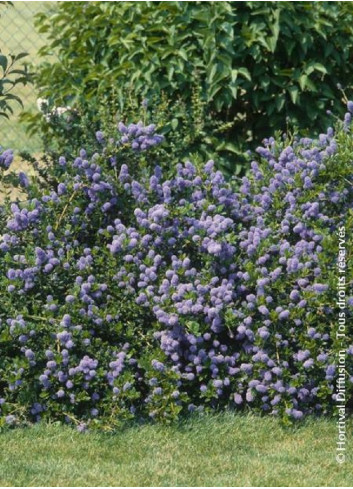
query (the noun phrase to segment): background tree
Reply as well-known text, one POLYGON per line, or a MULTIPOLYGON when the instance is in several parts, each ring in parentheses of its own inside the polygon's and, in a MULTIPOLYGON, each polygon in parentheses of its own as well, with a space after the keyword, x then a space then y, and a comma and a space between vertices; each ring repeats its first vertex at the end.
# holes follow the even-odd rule
POLYGON ((37 21, 40 31, 48 35, 50 43, 40 52, 44 55, 55 53, 57 57, 42 63, 37 75, 37 84, 42 96, 50 99, 54 105, 75 105, 93 113, 98 99, 109 94, 119 103, 129 94, 151 97, 163 93, 172 101, 180 99, 190 105, 195 84, 200 85, 208 113, 213 119, 229 124, 226 133, 218 136, 215 146, 219 155, 225 154, 233 172, 235 163, 246 147, 257 144, 275 130, 285 130, 288 120, 302 129, 324 130, 331 122, 325 112, 330 106, 337 114, 342 111, 338 84, 349 85, 352 76, 353 8, 349 2, 211 2, 204 3, 193 2, 59 2, 54 12, 39 15, 37 21))

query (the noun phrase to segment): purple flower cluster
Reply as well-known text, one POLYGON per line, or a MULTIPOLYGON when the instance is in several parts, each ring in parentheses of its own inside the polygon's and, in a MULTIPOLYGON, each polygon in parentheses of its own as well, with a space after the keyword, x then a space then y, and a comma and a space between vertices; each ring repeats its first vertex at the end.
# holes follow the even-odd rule
POLYGON ((6 171, 10 167, 14 157, 13 152, 11 149, 9 149, 2 151, 1 146, 0 149, 0 169, 5 169, 6 171))
MULTIPOLYGON (((292 419, 300 419, 306 414, 332 411, 337 373, 335 366, 335 293, 332 265, 337 259, 335 230, 341 226, 353 201, 351 164, 343 158, 345 147, 339 137, 352 138, 344 129, 336 138, 331 128, 316 141, 297 138, 290 147, 271 138, 257 151, 262 159, 251 163, 251 174, 243 180, 239 189, 234 189, 210 161, 201 170, 189 162, 178 165, 174 177, 166 180, 158 166, 150 176, 138 178, 126 164, 113 168, 105 154, 88 156, 83 149, 73 162, 60 163, 61 179, 53 190, 35 192, 27 202, 10 206, 6 232, 0 240, 0 333, 5 339, 0 362, 0 416, 14 416, 10 406, 23 402, 25 390, 32 393, 27 415, 35 419, 48 416, 75 423, 80 430, 100 423, 115 426, 123 419, 138 415, 167 420, 180 412, 231 406, 246 407, 292 419)), ((156 129, 139 124, 119 127, 128 144, 139 143, 134 149, 147 149, 156 129)), ((353 347, 346 344, 347 364, 352 365, 353 347)), ((103 134, 96 135, 101 145, 106 145, 103 134)), ((352 391, 352 377, 346 390, 352 391)))
POLYGON ((11 205, 12 218, 8 221, 7 226, 8 230, 13 231, 21 231, 26 229, 32 225, 38 223, 40 217, 41 207, 40 203, 37 199, 33 199, 27 207, 20 208, 16 203, 11 205))
MULTIPOLYGON (((153 124, 146 126, 140 121, 137 124, 131 123, 127 126, 121 121, 118 125, 118 129, 121 135, 121 137, 118 143, 126 145, 130 145, 133 150, 138 151, 143 151, 148 149, 163 142, 164 136, 156 133, 156 126, 153 124)), ((101 135, 101 141, 103 136, 101 135)))

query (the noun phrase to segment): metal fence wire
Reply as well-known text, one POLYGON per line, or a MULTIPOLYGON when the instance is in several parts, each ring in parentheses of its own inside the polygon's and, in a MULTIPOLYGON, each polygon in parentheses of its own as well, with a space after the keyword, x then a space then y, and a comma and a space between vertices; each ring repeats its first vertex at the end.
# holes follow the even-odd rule
MULTIPOLYGON (((54 7, 56 2, 40 2, 16 1, 11 4, 6 2, 0 4, 0 50, 4 55, 15 54, 22 52, 28 53, 28 55, 24 60, 32 66, 34 70, 39 61, 38 54, 38 50, 45 44, 46 40, 44 35, 37 32, 34 25, 34 18, 37 13, 45 11, 54 7)), ((0 145, 4 147, 10 147, 14 149, 35 152, 39 150, 40 146, 40 142, 38 138, 34 136, 29 137, 26 133, 25 128, 18 120, 19 115, 22 110, 35 110, 37 97, 36 91, 33 85, 30 84, 25 86, 17 85, 12 93, 20 97, 25 109, 13 104, 14 114, 9 116, 9 120, 0 117, 0 145)))

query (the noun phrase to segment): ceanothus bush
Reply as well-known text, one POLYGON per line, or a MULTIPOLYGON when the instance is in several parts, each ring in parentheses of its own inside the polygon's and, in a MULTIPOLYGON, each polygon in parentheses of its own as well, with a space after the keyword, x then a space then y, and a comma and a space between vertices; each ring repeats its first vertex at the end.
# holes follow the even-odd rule
MULTIPOLYGON (((0 243, 0 423, 14 425, 43 418, 55 419, 76 425, 79 430, 97 426, 109 430, 130 417, 170 420, 184 412, 232 407, 276 415, 289 422, 310 413, 330 413, 335 405, 338 349, 346 350, 347 373, 352 367, 353 347, 348 340, 351 334, 348 307, 346 337, 338 342, 337 278, 338 230, 345 226, 347 251, 352 229, 352 159, 353 142, 348 114, 335 135, 331 128, 316 141, 307 138, 277 141, 270 137, 258 151, 259 160, 252 163, 251 176, 243 178, 238 189, 226 182, 211 160, 201 169, 189 162, 177 166, 174 177, 166 180, 159 165, 149 172, 120 162, 118 149, 121 145, 141 154, 163 141, 152 126, 120 124, 118 139, 106 141, 103 133, 97 133, 97 152, 89 156, 83 149, 73 162, 62 157, 50 171, 53 177, 51 185, 22 176, 27 198, 9 205, 0 243)), ((351 394, 353 377, 347 377, 347 400, 351 394)))

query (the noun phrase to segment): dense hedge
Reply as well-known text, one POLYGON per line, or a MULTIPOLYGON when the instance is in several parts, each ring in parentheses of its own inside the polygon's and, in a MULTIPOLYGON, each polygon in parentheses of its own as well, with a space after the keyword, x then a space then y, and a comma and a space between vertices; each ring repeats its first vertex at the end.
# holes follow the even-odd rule
MULTIPOLYGON (((351 312, 347 310, 347 333, 342 343, 337 341, 338 315, 336 303, 338 241, 337 230, 346 225, 347 251, 352 243, 352 139, 349 113, 336 136, 331 128, 316 141, 307 138, 285 141, 270 139, 258 150, 259 160, 252 163, 252 172, 236 192, 210 161, 201 169, 190 163, 179 165, 172 179, 165 179, 159 166, 152 170, 120 163, 118 150, 123 145, 133 158, 143 158, 149 147, 161 142, 153 127, 120 125, 117 141, 106 141, 104 133, 97 133, 97 152, 88 155, 83 149, 73 162, 61 157, 51 171, 53 183, 21 181, 28 191, 28 200, 11 204, 0 244, 0 423, 12 425, 45 417, 75 424, 81 429, 97 426, 110 429, 129 417, 171 420, 181 412, 226 407, 254 410, 280 416, 288 422, 309 413, 327 413, 333 410, 336 385, 338 348, 347 350, 347 372, 352 370, 351 312)), ((9 166, 9 153, 0 158, 0 168, 9 166)), ((352 376, 347 382, 347 400, 352 394, 352 376)))
POLYGON ((99 96, 110 94, 115 101, 127 98, 130 91, 135 96, 165 93, 172 102, 180 98, 189 104, 195 83, 202 86, 203 95, 213 119, 232 123, 225 141, 222 134, 217 140, 221 151, 236 153, 227 157, 235 164, 239 159, 238 154, 253 140, 257 145, 269 133, 286 128, 287 120, 303 129, 323 131, 330 124, 324 111, 333 103, 335 113, 341 113, 341 93, 335 85, 349 86, 352 77, 353 13, 350 2, 156 2, 60 2, 53 12, 38 16, 39 31, 48 34, 49 42, 42 52, 56 55, 39 67, 36 81, 43 97, 50 99, 53 105, 90 109, 93 119, 99 96))

